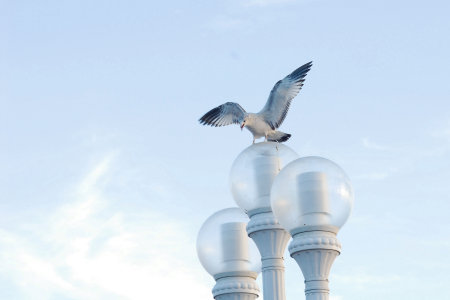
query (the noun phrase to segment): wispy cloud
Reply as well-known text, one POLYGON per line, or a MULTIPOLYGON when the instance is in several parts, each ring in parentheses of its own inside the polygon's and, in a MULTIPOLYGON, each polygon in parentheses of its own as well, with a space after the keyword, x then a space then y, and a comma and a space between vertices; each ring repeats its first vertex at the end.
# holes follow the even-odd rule
POLYGON ((48 213, 44 221, 29 220, 25 227, 32 229, 12 231, 0 229, 0 273, 11 278, 20 292, 34 299, 49 299, 59 294, 71 299, 131 299, 166 298, 169 290, 172 298, 195 299, 211 297, 210 290, 200 279, 204 274, 196 274, 199 269, 191 266, 199 264, 195 259, 195 247, 189 233, 185 229, 185 224, 155 211, 132 213, 125 213, 109 206, 108 200, 102 191, 110 185, 111 166, 116 158, 116 153, 108 154, 92 168, 70 194, 68 203, 48 213), (178 289, 172 289, 175 282, 178 289))
POLYGON ((390 176, 390 172, 385 172, 381 171, 379 172, 375 172, 362 174, 360 175, 356 175, 353 177, 354 179, 371 180, 376 181, 383 180, 389 177, 390 176))
POLYGON ((383 285, 392 284, 396 282, 400 282, 402 280, 402 276, 395 274, 384 274, 380 275, 374 274, 369 274, 365 272, 357 272, 359 273, 348 275, 336 274, 332 275, 333 279, 332 280, 339 284, 345 285, 350 283, 354 287, 359 289, 363 289, 369 285, 373 286, 374 285, 383 285))
POLYGON ((275 5, 279 5, 291 3, 295 3, 297 1, 293 0, 249 0, 243 3, 246 6, 252 6, 263 7, 275 5))
POLYGON ((351 177, 356 180, 362 180, 379 181, 384 180, 388 178, 398 172, 399 172, 399 169, 395 167, 387 167, 382 170, 383 171, 377 170, 373 170, 365 173, 359 174, 355 174, 355 175, 351 177))
POLYGON ((431 136, 434 138, 441 138, 448 139, 450 142, 450 121, 447 121, 448 124, 445 125, 438 129, 436 129, 431 132, 431 136))
POLYGON ((434 156, 438 157, 443 156, 449 153, 450 151, 450 121, 447 121, 446 124, 437 129, 433 130, 430 135, 434 139, 439 142, 439 145, 435 147, 430 151, 427 154, 430 156, 434 156))
POLYGON ((211 28, 215 30, 222 31, 228 31, 241 30, 250 31, 253 29, 254 25, 252 21, 248 18, 241 17, 237 16, 221 15, 216 17, 210 22, 210 24, 211 28))
POLYGON ((368 137, 365 137, 361 139, 362 144, 365 148, 369 149, 374 150, 384 151, 389 149, 389 147, 387 146, 372 142, 368 137))

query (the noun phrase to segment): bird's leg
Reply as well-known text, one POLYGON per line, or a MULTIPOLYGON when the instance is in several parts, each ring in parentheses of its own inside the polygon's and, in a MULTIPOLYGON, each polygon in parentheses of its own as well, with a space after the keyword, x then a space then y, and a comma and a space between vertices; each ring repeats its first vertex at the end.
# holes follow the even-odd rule
POLYGON ((255 144, 255 137, 253 140, 253 144, 255 144))
POLYGON ((269 141, 268 140, 268 138, 266 134, 265 136, 265 142, 269 141))

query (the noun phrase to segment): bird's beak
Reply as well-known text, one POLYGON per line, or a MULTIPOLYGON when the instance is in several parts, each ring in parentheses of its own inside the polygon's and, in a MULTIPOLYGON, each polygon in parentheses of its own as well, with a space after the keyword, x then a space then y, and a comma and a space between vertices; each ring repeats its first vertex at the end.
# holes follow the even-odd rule
POLYGON ((244 122, 243 125, 242 123, 240 127, 242 132, 244 126, 245 126, 244 122))

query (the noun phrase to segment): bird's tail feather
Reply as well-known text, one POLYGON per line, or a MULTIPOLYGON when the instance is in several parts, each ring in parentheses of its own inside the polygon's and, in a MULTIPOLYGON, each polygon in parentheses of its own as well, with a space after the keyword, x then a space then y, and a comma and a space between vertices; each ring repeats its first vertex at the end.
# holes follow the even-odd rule
POLYGON ((284 142, 288 140, 291 136, 291 134, 289 134, 279 131, 274 131, 267 136, 268 140, 268 141, 277 142, 284 142))

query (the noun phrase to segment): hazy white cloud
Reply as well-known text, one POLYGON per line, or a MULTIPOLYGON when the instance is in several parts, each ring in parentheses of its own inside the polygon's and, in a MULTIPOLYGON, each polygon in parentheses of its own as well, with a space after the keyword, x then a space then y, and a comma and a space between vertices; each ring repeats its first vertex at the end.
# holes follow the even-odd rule
POLYGON ((354 176, 354 179, 373 180, 375 181, 379 180, 383 180, 389 177, 390 173, 388 172, 373 172, 371 173, 367 173, 359 175, 354 176))
POLYGON ((274 5, 279 5, 291 3, 295 3, 297 1, 293 0, 249 0, 243 3, 246 6, 255 6, 262 7, 274 5))
POLYGON ((27 230, 0 230, 0 273, 11 278, 20 292, 34 299, 49 299, 57 295, 75 299, 166 299, 170 291, 170 298, 195 299, 203 299, 211 297, 210 286, 205 286, 203 281, 205 277, 196 260, 195 247, 191 233, 186 231, 185 224, 155 211, 144 211, 131 214, 110 207, 103 190, 116 183, 111 178, 111 165, 115 162, 117 154, 113 153, 106 156, 89 171, 68 197, 69 201, 54 211, 50 211, 43 221, 31 220, 24 224, 27 230))
POLYGON ((447 124, 443 126, 440 128, 436 129, 431 132, 431 136, 435 138, 441 138, 450 140, 450 121, 447 121, 447 124))
POLYGON ((450 121, 447 121, 447 124, 444 125, 439 128, 434 130, 430 133, 431 137, 435 139, 439 144, 433 147, 433 148, 426 152, 426 156, 435 157, 440 157, 446 155, 450 152, 450 121))
POLYGON ((375 150, 383 151, 388 150, 389 150, 389 147, 385 146, 386 145, 381 145, 377 143, 372 142, 368 137, 365 137, 361 139, 363 146, 368 149, 375 150))
POLYGON ((332 281, 340 285, 346 285, 351 284, 354 288, 359 289, 363 289, 369 286, 377 285, 386 286, 390 284, 404 280, 401 275, 393 274, 383 274, 379 275, 375 274, 370 274, 366 272, 357 272, 349 275, 335 274, 332 275, 332 281))
POLYGON ((316 1, 318 0, 304 0, 300 1, 296 0, 247 0, 243 1, 236 1, 228 2, 227 8, 225 9, 226 13, 214 16, 208 23, 208 27, 216 31, 220 31, 224 32, 231 31, 238 31, 245 34, 252 33, 256 30, 263 28, 277 21, 278 19, 274 13, 268 10, 269 8, 278 7, 288 9, 288 4, 302 3, 316 1), (261 14, 263 9, 265 13, 261 14))
POLYGON ((361 215, 354 215, 350 218, 348 222, 359 228, 374 230, 391 230, 394 228, 402 228, 411 227, 413 224, 413 220, 409 219, 410 218, 401 217, 394 213, 389 211, 390 212, 385 212, 381 214, 375 215, 367 215, 369 214, 361 215))
POLYGON ((382 171, 373 171, 365 173, 359 174, 355 174, 352 178, 352 179, 357 180, 362 180, 379 181, 384 180, 391 176, 399 171, 399 169, 394 167, 390 167, 382 171))
POLYGON ((210 25, 214 30, 223 31, 231 31, 239 29, 239 30, 243 30, 245 29, 246 31, 251 30, 252 27, 253 29, 253 23, 247 18, 243 18, 235 16, 222 15, 215 18, 214 18, 210 24, 210 25))

